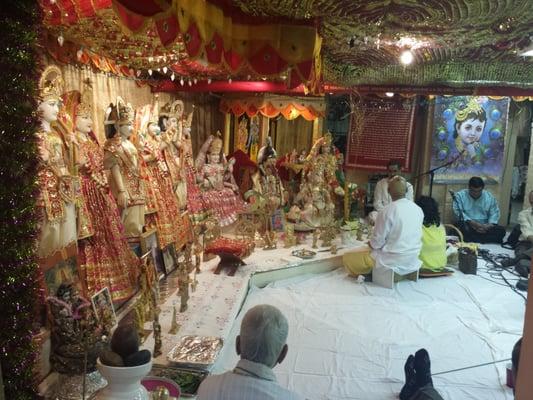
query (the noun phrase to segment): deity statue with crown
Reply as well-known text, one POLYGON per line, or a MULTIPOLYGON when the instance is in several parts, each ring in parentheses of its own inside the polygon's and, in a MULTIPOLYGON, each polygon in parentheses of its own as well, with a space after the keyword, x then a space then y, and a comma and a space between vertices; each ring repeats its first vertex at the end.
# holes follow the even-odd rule
POLYGON ((203 198, 207 209, 212 211, 219 222, 221 226, 226 226, 236 221, 238 213, 244 209, 244 202, 239 195, 238 186, 229 179, 229 174, 226 174, 227 161, 222 151, 223 142, 218 131, 216 136, 210 135, 200 149, 195 163, 198 174, 197 178, 200 183, 203 198))
POLYGON ((162 153, 169 170, 170 175, 174 189, 178 198, 184 201, 186 194, 186 186, 180 168, 181 161, 179 145, 182 134, 182 118, 184 106, 182 100, 175 100, 174 102, 165 104, 161 109, 159 113, 159 126, 161 130, 161 138, 162 142, 161 147, 162 153))
POLYGON ((339 183, 337 178, 338 162, 334 147, 332 144, 332 136, 330 132, 327 132, 324 136, 316 140, 306 159, 305 175, 309 174, 312 171, 323 179, 324 183, 328 186, 332 196, 344 196, 344 192, 343 188, 339 183))
POLYGON ((76 198, 76 184, 74 174, 74 157, 72 132, 62 129, 55 129, 56 124, 60 122, 58 118, 63 88, 63 80, 61 72, 57 66, 49 66, 44 71, 39 82, 40 100, 38 110, 40 117, 41 127, 36 134, 38 140, 39 158, 37 181, 40 189, 37 204, 42 216, 37 254, 39 258, 47 258, 57 252, 64 253, 66 248, 76 244, 77 234, 75 202, 76 198))
POLYGON ((125 103, 123 99, 118 97, 115 104, 111 104, 106 112, 105 129, 107 139, 104 148, 104 167, 110 171, 110 187, 119 209, 124 228, 124 232, 127 239, 132 242, 139 241, 145 225, 145 205, 146 201, 144 181, 141 172, 140 156, 135 146, 129 139, 132 133, 133 115, 133 110, 130 104, 125 103))
POLYGON ((166 248, 169 244, 175 244, 176 248, 180 248, 188 241, 190 233, 190 225, 187 218, 181 214, 178 197, 173 189, 173 182, 171 177, 169 164, 163 154, 163 150, 166 144, 161 138, 157 117, 157 104, 152 108, 150 119, 147 124, 141 153, 145 166, 146 184, 153 195, 155 213, 146 215, 146 225, 157 229, 157 232, 159 244, 162 249, 166 248))
POLYGON ((92 104, 92 92, 91 83, 87 79, 83 92, 73 91, 64 95, 65 113, 67 117, 65 124, 75 134, 76 158, 76 166, 79 176, 81 202, 78 206, 78 261, 82 278, 88 294, 92 295, 105 287, 109 288, 113 301, 118 302, 126 300, 134 294, 134 284, 131 279, 133 270, 139 265, 139 261, 128 245, 123 233, 124 228, 120 219, 116 204, 111 194, 104 168, 104 152, 93 133, 92 104))
POLYGON ((180 151, 181 171, 184 178, 187 190, 186 197, 186 206, 193 223, 197 224, 203 221, 207 218, 207 208, 205 203, 199 186, 197 182, 197 172, 194 161, 192 143, 191 137, 192 123, 194 112, 194 105, 192 111, 182 121, 182 135, 179 146, 180 151))

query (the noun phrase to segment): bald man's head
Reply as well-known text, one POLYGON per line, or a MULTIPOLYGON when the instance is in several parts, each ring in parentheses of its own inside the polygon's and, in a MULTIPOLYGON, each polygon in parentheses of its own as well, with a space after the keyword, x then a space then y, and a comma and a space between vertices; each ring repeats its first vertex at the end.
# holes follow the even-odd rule
POLYGON ((407 185, 406 180, 402 177, 398 176, 394 176, 389 180, 388 185, 388 191, 393 201, 400 199, 405 197, 407 190, 407 185))

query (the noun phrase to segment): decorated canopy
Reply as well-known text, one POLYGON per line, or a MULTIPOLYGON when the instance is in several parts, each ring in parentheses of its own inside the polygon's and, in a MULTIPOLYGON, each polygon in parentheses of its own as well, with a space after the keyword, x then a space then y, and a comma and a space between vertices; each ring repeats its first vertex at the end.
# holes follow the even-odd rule
POLYGON ((291 97, 265 94, 265 95, 245 97, 225 97, 221 100, 220 109, 222 112, 235 114, 236 116, 240 116, 246 113, 250 117, 260 114, 269 118, 274 118, 281 114, 286 119, 291 120, 300 116, 309 121, 311 121, 319 117, 323 117, 325 113, 325 101, 321 98, 291 97))

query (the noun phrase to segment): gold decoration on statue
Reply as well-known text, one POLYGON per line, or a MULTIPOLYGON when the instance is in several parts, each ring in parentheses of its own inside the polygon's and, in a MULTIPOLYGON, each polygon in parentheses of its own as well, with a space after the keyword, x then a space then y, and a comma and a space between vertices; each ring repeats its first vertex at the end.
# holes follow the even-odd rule
POLYGON ((134 117, 134 111, 132 106, 130 103, 126 103, 121 97, 116 97, 116 103, 110 105, 106 112, 106 118, 104 124, 108 125, 118 123, 116 124, 121 125, 132 124, 134 117))
POLYGON ((61 100, 61 96, 63 92, 64 88, 64 83, 61 71, 58 67, 54 65, 49 65, 43 72, 39 81, 39 93, 41 101, 56 100, 61 100))

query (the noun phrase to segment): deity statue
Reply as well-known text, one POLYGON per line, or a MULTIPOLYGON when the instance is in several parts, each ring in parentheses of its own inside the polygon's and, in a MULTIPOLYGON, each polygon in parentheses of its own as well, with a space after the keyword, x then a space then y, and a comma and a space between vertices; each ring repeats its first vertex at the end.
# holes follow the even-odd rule
POLYGON ((182 123, 181 119, 183 114, 183 101, 177 100, 172 103, 168 103, 163 106, 160 112, 159 119, 159 124, 161 131, 162 144, 161 148, 165 161, 167 164, 173 187, 173 189, 178 197, 180 204, 184 208, 186 204, 186 198, 187 188, 181 172, 180 148, 180 143, 182 136, 182 123))
POLYGON ((51 348, 50 360, 53 370, 61 374, 76 375, 95 371, 97 357, 102 349, 101 334, 101 329, 98 325, 90 303, 85 299, 79 296, 75 287, 70 284, 60 284, 55 296, 47 298, 52 317, 51 332, 51 348), (85 352, 88 356, 85 362, 85 352))
POLYGON ((328 226, 332 224, 334 219, 335 206, 331 198, 329 187, 324 183, 323 178, 317 170, 308 172, 306 179, 302 182, 301 189, 296 198, 301 211, 299 215, 300 221, 294 221, 298 223, 296 230, 305 230, 311 228, 316 228, 328 226))
POLYGON ((324 136, 318 139, 314 144, 306 159, 306 175, 312 171, 320 176, 323 181, 329 188, 332 197, 335 195, 340 196, 344 196, 344 189, 339 183, 337 178, 338 160, 334 152, 331 133, 327 132, 324 136))
POLYGON ((66 107, 73 119, 77 149, 77 164, 80 180, 80 192, 83 200, 78 208, 78 237, 79 243, 78 260, 80 268, 88 293, 92 295, 105 287, 109 288, 113 301, 124 301, 134 294, 134 285, 132 281, 140 262, 130 248, 122 232, 123 228, 116 205, 111 195, 106 174, 104 170, 104 153, 97 140, 92 130, 92 95, 89 81, 86 88, 80 96, 80 92, 71 92, 71 97, 65 101, 66 107))
POLYGON ((174 243, 177 248, 181 248, 188 240, 190 232, 190 227, 181 212, 178 203, 178 199, 173 189, 172 178, 170 174, 170 169, 163 154, 162 148, 166 145, 161 139, 160 132, 156 117, 156 110, 154 109, 150 120, 146 129, 142 151, 142 156, 146 166, 147 185, 154 194, 155 206, 156 212, 146 216, 147 226, 153 226, 157 228, 159 244, 162 249, 166 248, 170 244, 174 243))
POLYGON ((181 171, 185 179, 187 190, 187 207, 190 217, 195 224, 204 221, 207 217, 207 209, 200 188, 197 183, 197 172, 194 163, 191 136, 191 130, 194 108, 193 109, 182 122, 183 134, 180 142, 181 160, 181 171))
POLYGON ((201 147, 196 162, 196 168, 198 172, 198 179, 203 192, 203 198, 207 208, 212 211, 219 221, 221 226, 225 226, 234 222, 237 218, 237 213, 243 209, 244 202, 238 195, 238 189, 237 185, 224 179, 225 165, 226 161, 222 151, 222 139, 217 135, 221 134, 218 132, 216 137, 211 135, 201 147))
POLYGON ((126 104, 119 96, 115 104, 111 104, 106 113, 105 127, 107 140, 104 146, 104 167, 110 171, 110 186, 119 208, 124 226, 126 238, 130 240, 137 241, 142 233, 145 222, 145 190, 140 171, 140 163, 138 151, 129 139, 132 129, 133 111, 130 104, 126 104))
POLYGON ((39 163, 37 178, 40 190, 37 204, 43 216, 37 253, 39 258, 45 258, 59 251, 63 251, 69 246, 76 243, 75 179, 72 174, 73 166, 73 157, 72 138, 66 137, 57 129, 52 129, 51 124, 58 120, 59 109, 63 84, 61 72, 57 66, 50 66, 45 69, 39 82, 40 96, 41 101, 38 109, 41 120, 41 128, 37 133, 39 153, 39 163))

